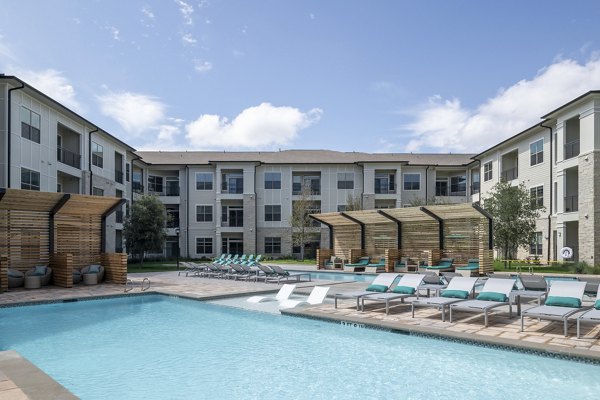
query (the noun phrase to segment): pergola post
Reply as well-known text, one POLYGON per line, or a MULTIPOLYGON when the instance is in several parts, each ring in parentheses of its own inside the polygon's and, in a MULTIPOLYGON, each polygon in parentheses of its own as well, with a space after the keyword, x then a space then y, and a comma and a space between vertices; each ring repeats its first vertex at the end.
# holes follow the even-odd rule
POLYGON ((106 218, 111 214, 118 208, 122 207, 126 202, 126 199, 122 199, 106 211, 101 217, 101 253, 105 253, 106 247, 106 218))
POLYGON ((50 212, 49 217, 49 251, 51 257, 54 253, 54 221, 56 213, 67 203, 71 196, 70 194, 64 194, 62 197, 53 208, 50 212))
POLYGON ((377 210, 378 213, 383 216, 389 219, 397 224, 397 249, 400 250, 402 249, 402 222, 391 215, 388 214, 381 210, 377 210))
POLYGON ((424 207, 420 207, 420 210, 434 219, 438 221, 439 227, 439 247, 440 251, 444 249, 444 222, 442 218, 432 212, 428 209, 424 207))
POLYGON ((483 215, 483 216, 487 218, 488 222, 488 250, 493 250, 493 219, 491 215, 477 204, 473 202, 472 207, 476 210, 483 215))
POLYGON ((343 212, 340 212, 340 215, 355 223, 359 225, 361 230, 360 235, 360 242, 361 250, 364 251, 365 249, 365 224, 359 220, 356 219, 343 212))

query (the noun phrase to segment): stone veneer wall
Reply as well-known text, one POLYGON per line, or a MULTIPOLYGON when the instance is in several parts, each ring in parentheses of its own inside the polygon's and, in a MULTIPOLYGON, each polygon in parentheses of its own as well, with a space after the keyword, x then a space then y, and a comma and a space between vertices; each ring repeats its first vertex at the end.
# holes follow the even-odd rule
POLYGON ((256 194, 243 194, 243 224, 244 228, 243 233, 243 245, 244 253, 249 254, 257 254, 257 248, 256 215, 256 194))
POLYGON ((258 242, 258 248, 257 253, 265 255, 271 257, 271 256, 276 257, 283 255, 292 255, 292 246, 291 227, 288 228, 260 228, 257 236, 258 242), (281 237, 281 254, 269 254, 265 252, 265 237, 281 237))
POLYGON ((598 203, 600 202, 600 184, 596 184, 600 179, 600 151, 596 150, 579 156, 578 182, 579 188, 578 200, 579 216, 579 260, 584 261, 591 265, 600 264, 600 241, 596 237, 596 230, 600 228, 600 207, 598 203))

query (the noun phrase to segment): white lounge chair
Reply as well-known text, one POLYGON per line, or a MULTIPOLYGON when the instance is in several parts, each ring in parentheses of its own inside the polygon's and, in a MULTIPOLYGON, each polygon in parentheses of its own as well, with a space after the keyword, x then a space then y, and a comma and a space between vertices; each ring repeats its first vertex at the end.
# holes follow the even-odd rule
POLYGON ((319 286, 315 286, 306 300, 298 300, 288 299, 280 302, 279 309, 289 309, 304 306, 322 304, 325 299, 330 287, 319 286))
POLYGON ((478 279, 477 277, 469 277, 457 276, 452 278, 447 287, 447 288, 441 291, 441 295, 437 297, 424 298, 415 300, 411 303, 412 313, 412 317, 414 318, 415 307, 423 306, 428 307, 435 307, 441 310, 442 314, 442 321, 445 322, 445 314, 446 308, 453 304, 467 299, 469 295, 473 292, 473 289, 478 279))
POLYGON ((450 323, 453 319, 453 311, 480 312, 484 312, 484 326, 488 327, 488 314, 490 310, 505 305, 509 305, 509 317, 512 317, 512 306, 510 302, 510 293, 514 284, 514 280, 508 279, 489 278, 475 300, 465 300, 451 304, 449 307, 450 311, 450 323))
POLYGON ((284 284, 279 291, 276 296, 253 296, 247 299, 247 301, 253 303, 257 303, 269 301, 277 301, 281 302, 287 300, 295 289, 296 285, 284 284))
POLYGON ((390 287, 396 279, 400 274, 396 273, 382 273, 375 277, 371 284, 365 290, 361 291, 348 292, 335 294, 334 299, 334 307, 337 308, 337 303, 338 299, 356 299, 356 309, 359 310, 360 298, 363 296, 377 292, 382 293, 387 292, 390 287))
POLYGON ((389 306, 391 301, 400 300, 404 303, 405 298, 413 296, 419 297, 418 288, 421 284, 425 276, 422 274, 404 274, 401 278, 397 285, 391 292, 381 293, 372 293, 361 297, 361 310, 364 311, 364 300, 380 302, 385 302, 386 314, 389 314, 389 306))
POLYGON ((600 285, 598 291, 596 295, 596 300, 593 308, 585 312, 577 318, 577 338, 580 339, 580 327, 581 323, 592 323, 596 324, 600 323, 600 285))
POLYGON ((573 281, 553 281, 551 285, 544 305, 535 307, 522 311, 521 316, 521 332, 524 328, 524 317, 527 316, 535 318, 562 321, 564 325, 564 336, 568 336, 568 317, 581 310, 581 307, 586 284, 585 282, 573 281))

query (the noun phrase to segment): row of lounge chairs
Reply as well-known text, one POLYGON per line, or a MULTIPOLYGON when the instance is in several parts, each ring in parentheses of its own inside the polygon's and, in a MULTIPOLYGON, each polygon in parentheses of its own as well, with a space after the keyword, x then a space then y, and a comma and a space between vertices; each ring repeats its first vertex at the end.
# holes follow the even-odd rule
POLYGON ((488 315, 490 311, 502 306, 509 306, 509 317, 512 317, 512 307, 515 299, 520 302, 519 297, 537 298, 539 305, 521 312, 521 331, 524 331, 524 317, 562 321, 564 325, 564 335, 568 337, 568 326, 569 318, 579 312, 584 312, 576 318, 577 328, 577 337, 580 337, 581 325, 585 323, 600 323, 600 285, 596 290, 596 301, 593 307, 583 307, 583 296, 590 283, 564 280, 553 281, 549 288, 544 278, 539 276, 520 276, 520 282, 524 289, 517 288, 515 280, 497 277, 488 278, 484 280, 474 277, 465 277, 457 274, 450 277, 449 282, 440 292, 438 296, 421 298, 418 291, 429 286, 424 282, 426 275, 420 274, 403 274, 397 284, 392 287, 400 274, 394 273, 382 273, 376 277, 370 286, 363 291, 339 293, 334 296, 334 305, 337 309, 338 299, 356 299, 356 308, 364 311, 364 301, 385 303, 386 314, 389 314, 390 302, 397 301, 404 303, 408 297, 416 297, 411 303, 412 318, 417 307, 434 307, 441 311, 442 322, 446 320, 446 311, 449 311, 449 320, 453 322, 453 311, 484 313, 484 326, 488 327, 488 315), (475 298, 475 287, 482 284, 484 284, 475 298), (541 304, 541 299, 545 297, 545 304, 541 304))
POLYGON ((289 299, 297 285, 284 284, 277 294, 274 296, 253 296, 247 299, 248 302, 253 303, 259 303, 271 301, 279 301, 279 309, 290 309, 305 306, 322 304, 326 297, 330 287, 320 286, 314 286, 309 296, 305 299, 289 299))
POLYGON ((312 275, 308 272, 304 273, 302 272, 294 273, 287 271, 276 265, 265 265, 258 263, 251 265, 240 263, 231 263, 226 265, 222 265, 217 263, 203 264, 199 264, 192 262, 183 262, 185 269, 178 274, 184 273, 188 276, 241 280, 253 280, 254 282, 263 281, 266 283, 271 282, 281 283, 283 281, 289 281, 293 279, 299 282, 303 277, 310 282, 312 275))
POLYGON ((234 264, 251 266, 256 265, 261 262, 262 257, 261 253, 256 256, 252 254, 248 255, 244 254, 242 255, 234 254, 236 255, 226 254, 222 254, 220 257, 213 260, 212 263, 222 265, 227 265, 234 264))
MULTIPOLYGON (((454 258, 442 258, 437 265, 414 265, 413 270, 421 272, 432 272, 438 274, 442 272, 456 272, 464 276, 478 276, 480 267, 478 259, 469 259, 466 265, 454 266, 454 258)), ((357 263, 350 263, 342 264, 345 271, 352 272, 366 272, 377 273, 385 271, 386 263, 385 258, 381 258, 377 263, 371 262, 369 257, 361 257, 357 263)), ((395 263, 394 268, 394 272, 409 272, 411 266, 408 258, 403 258, 395 263)), ((326 268, 336 265, 335 256, 332 260, 325 263, 326 268)))

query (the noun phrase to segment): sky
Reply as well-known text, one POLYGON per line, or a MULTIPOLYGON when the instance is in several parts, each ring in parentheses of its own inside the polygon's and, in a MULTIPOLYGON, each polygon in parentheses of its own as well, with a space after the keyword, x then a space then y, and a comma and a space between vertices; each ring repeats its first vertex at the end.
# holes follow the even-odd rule
POLYGON ((600 90, 600 2, 594 0, 568 1, 472 1, 241 0, 0 0, 0 73, 18 77, 85 117, 107 132, 139 150, 179 150, 272 151, 288 149, 322 149, 371 152, 477 153, 541 121, 541 116, 589 90, 600 90))

